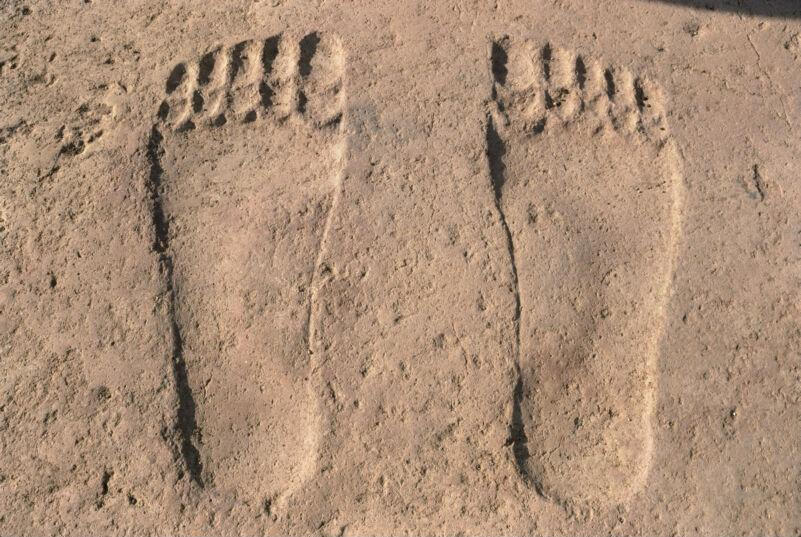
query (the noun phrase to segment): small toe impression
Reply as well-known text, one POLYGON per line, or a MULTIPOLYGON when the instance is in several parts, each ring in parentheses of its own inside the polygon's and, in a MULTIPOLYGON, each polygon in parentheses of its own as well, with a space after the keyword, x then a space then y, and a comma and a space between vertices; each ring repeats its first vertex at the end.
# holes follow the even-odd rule
POLYGON ((260 86, 263 75, 263 68, 262 56, 264 45, 256 41, 243 41, 234 46, 232 50, 231 83, 228 95, 228 108, 235 119, 242 121, 252 121, 256 119, 258 108, 261 101, 260 94, 260 86))
POLYGON ((543 67, 548 81, 548 94, 547 103, 550 108, 555 108, 558 116, 564 121, 568 121, 573 118, 580 108, 581 100, 578 88, 577 56, 573 51, 547 45, 542 50, 543 67))
POLYGON ((635 82, 635 96, 641 115, 641 124, 644 134, 650 139, 662 144, 669 135, 668 125, 666 120, 665 99, 662 88, 655 82, 647 78, 638 78, 635 82))
POLYGON ((343 88, 345 57, 343 46, 336 36, 312 33, 305 36, 300 42, 298 69, 299 77, 298 100, 297 104, 298 112, 304 115, 318 126, 326 126, 338 123, 342 116, 344 92, 343 88))
POLYGON ((165 97, 160 106, 157 114, 159 119, 171 128, 176 128, 187 120, 191 114, 190 97, 194 89, 193 81, 197 74, 190 72, 190 68, 184 63, 180 63, 173 68, 167 79, 165 90, 165 97))
POLYGON ((512 45, 510 38, 506 37, 492 43, 491 58, 494 86, 495 100, 507 123, 511 117, 525 130, 541 129, 544 124, 547 96, 546 89, 547 85, 546 76, 541 59, 541 51, 528 41, 512 45))
POLYGON ((610 80, 611 108, 610 110, 614 127, 619 131, 627 134, 634 132, 637 128, 639 117, 639 113, 636 101, 634 83, 634 76, 628 69, 622 68, 614 68, 610 70, 611 76, 610 80))
POLYGON ((193 106, 193 112, 199 119, 196 123, 214 122, 219 120, 219 116, 224 113, 230 77, 231 61, 230 53, 221 46, 203 55, 200 61, 199 65, 197 86, 192 96, 193 106))

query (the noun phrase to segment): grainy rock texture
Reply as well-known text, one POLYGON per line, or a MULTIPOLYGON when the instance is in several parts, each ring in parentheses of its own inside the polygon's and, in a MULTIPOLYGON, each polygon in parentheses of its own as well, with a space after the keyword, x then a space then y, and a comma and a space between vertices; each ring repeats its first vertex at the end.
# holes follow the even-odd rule
POLYGON ((591 535, 619 534, 798 535, 801 530, 801 297, 801 6, 791 0, 593 0, 370 2, 275 0, 9 1, 0 8, 0 535, 504 534, 591 535))

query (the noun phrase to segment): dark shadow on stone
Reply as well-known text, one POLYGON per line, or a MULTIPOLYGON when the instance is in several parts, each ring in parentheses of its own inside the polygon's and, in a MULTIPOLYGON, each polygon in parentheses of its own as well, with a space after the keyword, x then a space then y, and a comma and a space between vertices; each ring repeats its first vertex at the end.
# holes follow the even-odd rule
POLYGON ((662 3, 671 4, 708 12, 735 13, 747 16, 787 18, 801 18, 801 1, 794 0, 679 0, 642 0, 651 4, 662 3))
MULTIPOLYGON (((179 444, 173 447, 177 458, 182 458, 184 466, 195 483, 203 488, 201 456, 195 444, 198 428, 196 418, 196 403, 188 379, 188 373, 183 354, 183 340, 175 311, 175 287, 173 281, 173 266, 172 259, 169 255, 169 220, 166 214, 161 195, 162 183, 164 172, 161 162, 163 137, 155 125, 151 131, 146 153, 150 167, 150 173, 146 185, 150 200, 152 224, 154 229, 152 249, 159 259, 159 267, 166 285, 170 331, 172 336, 171 363, 175 386, 177 392, 176 427, 180 439, 179 444)), ((166 431, 162 434, 167 441, 171 438, 170 432, 166 431)))

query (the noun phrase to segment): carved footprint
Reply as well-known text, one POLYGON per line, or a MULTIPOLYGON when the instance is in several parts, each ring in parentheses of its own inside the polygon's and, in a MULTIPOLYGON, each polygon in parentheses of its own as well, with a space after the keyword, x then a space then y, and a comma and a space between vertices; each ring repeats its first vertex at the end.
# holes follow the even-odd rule
POLYGON ((195 61, 179 63, 169 75, 150 146, 155 245, 166 277, 174 339, 173 363, 179 399, 174 443, 189 474, 201 485, 266 498, 291 491, 309 477, 315 465, 320 423, 317 403, 310 386, 312 301, 319 252, 324 246, 326 224, 337 201, 343 150, 344 53, 337 37, 313 33, 299 39, 284 35, 214 47, 195 61))
POLYGON ((560 502, 622 503, 643 486, 650 466, 653 438, 651 427, 656 385, 658 346, 679 234, 683 192, 679 158, 668 132, 662 94, 655 83, 621 68, 605 68, 595 60, 564 49, 505 38, 492 43, 491 62, 493 91, 487 137, 491 172, 499 212, 507 232, 517 288, 516 326, 519 375, 511 427, 514 454, 521 473, 545 496, 560 502))

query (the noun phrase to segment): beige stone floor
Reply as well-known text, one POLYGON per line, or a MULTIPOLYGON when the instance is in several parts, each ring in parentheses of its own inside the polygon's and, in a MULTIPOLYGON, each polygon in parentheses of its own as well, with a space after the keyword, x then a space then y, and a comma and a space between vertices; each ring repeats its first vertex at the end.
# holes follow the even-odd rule
MULTIPOLYGON (((801 140, 801 7, 790 1, 513 0, 436 2, 253 0, 210 2, 179 0, 12 2, 0 4, 0 506, 0 533, 5 535, 212 534, 797 535, 801 529, 801 328, 801 140), (315 294, 315 363, 309 375, 320 423, 315 465, 301 484, 266 500, 246 492, 267 477, 254 471, 239 487, 224 492, 192 482, 175 447, 176 413, 182 404, 172 358, 163 266, 154 248, 148 143, 170 70, 179 62, 193 62, 212 47, 285 33, 301 36, 311 32, 338 36, 345 54, 345 159, 337 210, 332 214, 315 294), (573 50, 659 81, 666 97, 667 117, 682 166, 684 197, 681 228, 656 356, 652 462, 643 486, 628 501, 612 506, 547 501, 520 475, 509 440, 514 380, 514 299, 506 239, 498 218, 486 154, 487 108, 492 96, 491 41, 505 35, 573 50)), ((211 160, 217 149, 208 144, 196 157, 211 160)))

